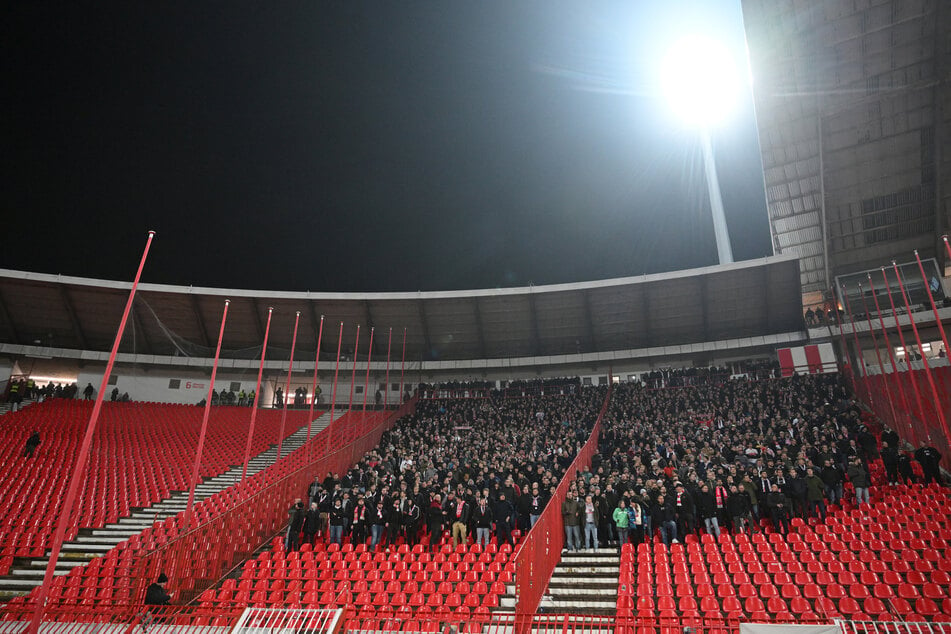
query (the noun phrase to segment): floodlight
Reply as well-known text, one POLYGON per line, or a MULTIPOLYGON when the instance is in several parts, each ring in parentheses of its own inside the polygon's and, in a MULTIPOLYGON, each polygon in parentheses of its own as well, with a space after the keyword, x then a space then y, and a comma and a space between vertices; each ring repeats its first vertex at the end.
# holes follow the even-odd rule
POLYGON ((673 110, 689 125, 703 128, 711 126, 723 120, 733 107, 739 90, 739 75, 735 60, 723 43, 706 37, 693 35, 680 39, 672 46, 663 62, 661 79, 664 91, 673 110))

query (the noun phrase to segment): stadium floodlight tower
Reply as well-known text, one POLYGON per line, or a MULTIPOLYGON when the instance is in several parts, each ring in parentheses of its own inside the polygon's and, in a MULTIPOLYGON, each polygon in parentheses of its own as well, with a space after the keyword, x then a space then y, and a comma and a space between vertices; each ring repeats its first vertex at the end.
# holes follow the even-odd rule
POLYGON ((662 73, 663 88, 671 108, 687 126, 699 130, 705 173, 709 194, 719 261, 720 265, 734 262, 717 175, 710 135, 710 129, 723 121, 732 109, 739 90, 739 80, 734 58, 722 43, 704 36, 692 35, 680 39, 672 46, 663 62, 662 73))

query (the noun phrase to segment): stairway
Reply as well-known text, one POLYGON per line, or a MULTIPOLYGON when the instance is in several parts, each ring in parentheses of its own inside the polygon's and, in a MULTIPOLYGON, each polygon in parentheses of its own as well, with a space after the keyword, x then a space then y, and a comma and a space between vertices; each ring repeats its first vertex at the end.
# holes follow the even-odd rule
MULTIPOLYGON (((12 409, 12 403, 8 402, 2 402, 0 405, 0 416, 9 413, 12 409)), ((19 406, 19 410, 21 410, 36 402, 34 399, 23 399, 19 406)))
MULTIPOLYGON (((55 570, 56 575, 68 574, 72 568, 84 565, 96 557, 103 555, 120 543, 141 532, 156 522, 164 520, 186 510, 189 491, 175 491, 167 498, 142 509, 137 510, 113 524, 108 524, 99 529, 83 528, 74 540, 64 543, 55 570)), ((35 587, 41 585, 49 559, 49 551, 44 558, 18 558, 8 574, 0 578, 0 602, 27 593, 35 587)), ((196 485, 195 498, 196 503, 240 482, 243 465, 237 465, 216 476, 205 480, 196 485)), ((267 450, 249 460, 248 475, 254 475, 275 463, 277 455, 277 444, 273 444, 267 450)), ((299 448, 306 442, 307 430, 306 425, 283 440, 282 456, 286 456, 299 448)), ((329 411, 316 419, 311 429, 312 437, 330 424, 329 411)))
MULTIPOLYGON (((615 615, 617 598, 620 556, 615 548, 603 548, 562 553, 562 558, 552 574, 546 595, 541 600, 539 610, 545 613, 595 615, 615 615)), ((499 612, 515 612, 515 584, 508 584, 507 594, 500 598, 499 612)))

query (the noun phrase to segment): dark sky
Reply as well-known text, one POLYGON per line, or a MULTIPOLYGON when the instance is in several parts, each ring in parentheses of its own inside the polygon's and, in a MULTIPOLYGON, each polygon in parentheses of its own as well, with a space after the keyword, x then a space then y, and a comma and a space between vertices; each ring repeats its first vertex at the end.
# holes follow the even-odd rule
MULTIPOLYGON (((739 0, 588 1, 212 2, 18 3, 4 11, 0 34, 4 86, 2 203, 5 225, 0 267, 131 280, 148 228, 158 232, 143 280, 152 282, 288 290, 339 291, 440 290, 570 282, 714 265, 716 253, 696 135, 674 124, 655 86, 666 44, 692 29, 723 38, 742 56, 745 50, 739 0)), ((739 260, 771 254, 762 176, 751 101, 746 95, 733 119, 713 134, 735 257, 739 260)))

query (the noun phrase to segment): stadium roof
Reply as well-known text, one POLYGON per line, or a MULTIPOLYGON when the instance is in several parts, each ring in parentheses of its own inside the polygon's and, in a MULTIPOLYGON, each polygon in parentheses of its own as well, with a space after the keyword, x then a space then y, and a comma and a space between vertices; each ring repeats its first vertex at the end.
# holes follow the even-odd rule
MULTIPOLYGON (((799 265, 796 256, 778 256, 726 265, 644 276, 545 286, 438 292, 368 293, 291 292, 189 287, 141 283, 120 352, 195 357, 213 357, 225 298, 231 300, 221 356, 233 358, 258 358, 269 306, 274 307, 267 358, 288 358, 296 310, 301 313, 295 358, 313 357, 320 316, 325 316, 321 359, 333 359, 337 350, 339 323, 344 321, 342 351, 351 357, 358 323, 362 326, 359 357, 364 359, 368 344, 367 324, 375 327, 373 359, 386 358, 388 330, 393 329, 392 356, 398 360, 406 328, 406 361, 548 356, 677 345, 803 330, 799 265)), ((0 269, 0 342, 101 352, 109 350, 132 283, 0 269)))

